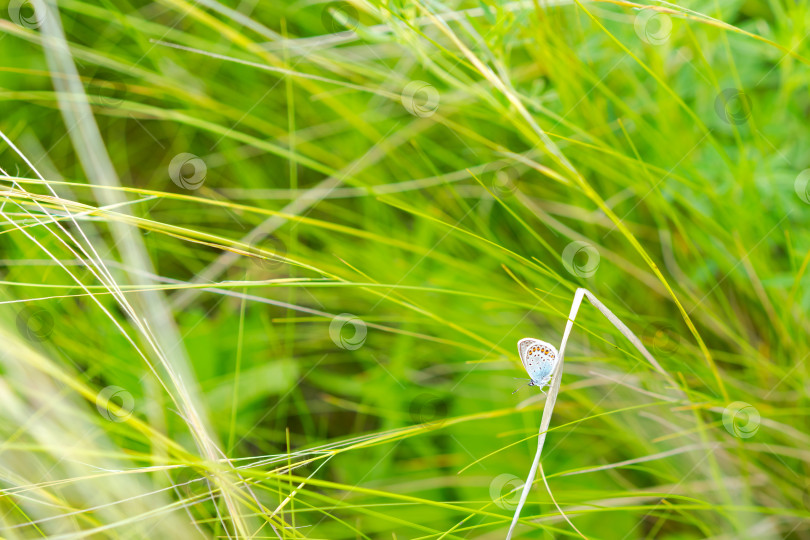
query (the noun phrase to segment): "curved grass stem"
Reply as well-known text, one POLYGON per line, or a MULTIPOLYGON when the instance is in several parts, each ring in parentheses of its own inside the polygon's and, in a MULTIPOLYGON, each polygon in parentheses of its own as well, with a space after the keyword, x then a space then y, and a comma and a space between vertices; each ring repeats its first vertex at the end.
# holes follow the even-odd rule
MULTIPOLYGON (((559 392, 564 362, 565 348, 583 297, 587 297, 590 302, 634 345, 650 364, 669 381, 674 385, 670 375, 666 372, 644 346, 638 338, 626 325, 589 291, 583 288, 578 288, 575 294, 559 349, 559 360, 552 375, 552 381, 543 411, 538 437, 538 447, 526 481, 523 488, 519 502, 517 506, 506 539, 510 540, 519 519, 520 513, 525 503, 539 467, 542 451, 556 401, 559 392)), ((557 507, 561 514, 569 521, 558 505, 557 507)), ((575 531, 579 531, 571 524, 575 531)))

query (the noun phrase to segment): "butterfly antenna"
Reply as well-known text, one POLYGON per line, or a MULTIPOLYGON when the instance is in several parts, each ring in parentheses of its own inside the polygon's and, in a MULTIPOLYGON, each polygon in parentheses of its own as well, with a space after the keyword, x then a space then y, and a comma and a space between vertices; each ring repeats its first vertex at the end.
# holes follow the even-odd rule
MULTIPOLYGON (((522 386, 521 386, 516 389, 516 390, 511 393, 514 394, 522 388, 522 386)), ((514 379, 521 380, 525 380, 527 379, 521 378, 515 378, 514 379)), ((531 383, 531 379, 529 379, 529 384, 531 383)))

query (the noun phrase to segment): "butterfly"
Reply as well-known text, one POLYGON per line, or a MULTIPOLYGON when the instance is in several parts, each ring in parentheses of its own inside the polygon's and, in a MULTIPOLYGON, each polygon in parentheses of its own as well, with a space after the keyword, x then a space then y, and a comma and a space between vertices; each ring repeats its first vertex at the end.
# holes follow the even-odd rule
POLYGON ((543 387, 550 385, 552 374, 558 362, 558 352, 555 347, 543 341, 532 338, 523 338, 518 343, 518 350, 521 361, 531 379, 527 386, 537 386, 544 392, 543 387))

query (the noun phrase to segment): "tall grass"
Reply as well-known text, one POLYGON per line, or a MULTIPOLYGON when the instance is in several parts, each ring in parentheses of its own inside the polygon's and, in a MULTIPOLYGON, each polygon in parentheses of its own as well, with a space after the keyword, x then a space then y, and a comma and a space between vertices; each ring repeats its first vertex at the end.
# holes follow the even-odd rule
POLYGON ((587 287, 636 334, 664 369, 660 372, 590 304, 576 318, 538 476, 530 490, 513 538, 810 538, 810 453, 807 268, 810 257, 809 3, 805 1, 652 3, 571 0, 502 2, 285 2, 12 0, 0 12, 0 128, 2 291, 0 302, 0 526, 3 538, 504 538, 534 454, 545 396, 535 391, 510 395, 521 372, 514 343, 526 335, 558 343, 575 289, 587 287))

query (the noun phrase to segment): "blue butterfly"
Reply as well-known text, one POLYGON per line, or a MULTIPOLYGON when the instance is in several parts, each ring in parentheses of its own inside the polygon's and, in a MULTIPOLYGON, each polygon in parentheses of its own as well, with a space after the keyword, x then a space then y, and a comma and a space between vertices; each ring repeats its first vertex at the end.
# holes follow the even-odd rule
POLYGON ((537 386, 545 393, 543 389, 550 384, 552 374, 558 362, 558 352, 556 348, 548 343, 534 338, 523 338, 518 343, 518 350, 521 361, 531 379, 527 386, 537 386))

